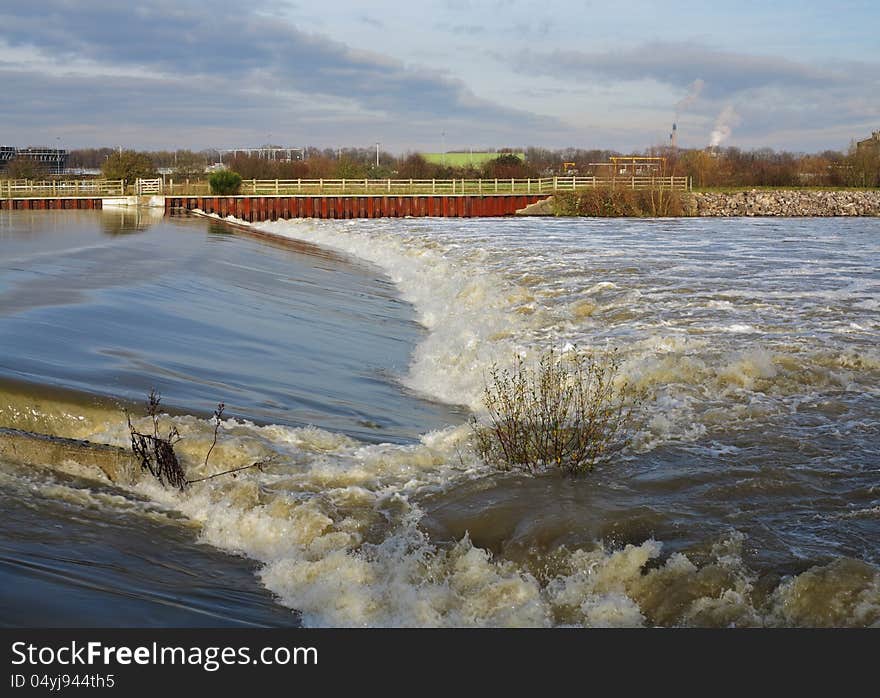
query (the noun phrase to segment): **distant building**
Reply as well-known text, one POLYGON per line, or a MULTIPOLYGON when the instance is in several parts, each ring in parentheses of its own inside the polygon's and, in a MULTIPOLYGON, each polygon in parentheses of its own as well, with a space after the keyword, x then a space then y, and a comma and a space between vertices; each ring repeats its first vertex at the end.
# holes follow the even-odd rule
POLYGON ((8 163, 17 158, 28 158, 37 161, 47 174, 63 174, 68 155, 67 150, 38 147, 17 148, 6 146, 0 146, 0 173, 5 172, 8 163))
POLYGON ((870 138, 857 142, 857 150, 861 151, 864 150, 874 150, 880 152, 880 131, 874 131, 870 138))
POLYGON ((17 150, 16 148, 5 146, 0 146, 0 172, 5 171, 8 162, 15 158, 17 150))
POLYGON ((654 156, 611 156, 608 162, 598 163, 589 163, 587 167, 587 174, 612 178, 619 176, 629 177, 640 176, 661 176, 666 170, 666 158, 654 156))

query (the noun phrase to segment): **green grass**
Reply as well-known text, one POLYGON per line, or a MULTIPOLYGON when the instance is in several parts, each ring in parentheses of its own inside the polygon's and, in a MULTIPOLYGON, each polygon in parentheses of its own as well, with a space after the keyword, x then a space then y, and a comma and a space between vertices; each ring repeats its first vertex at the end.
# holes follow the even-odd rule
POLYGON ((523 161, 525 160, 525 153, 500 153, 494 152, 490 153, 482 152, 449 152, 447 153, 420 153, 428 163, 451 167, 465 167, 472 166, 478 168, 502 155, 508 154, 513 155, 523 161))

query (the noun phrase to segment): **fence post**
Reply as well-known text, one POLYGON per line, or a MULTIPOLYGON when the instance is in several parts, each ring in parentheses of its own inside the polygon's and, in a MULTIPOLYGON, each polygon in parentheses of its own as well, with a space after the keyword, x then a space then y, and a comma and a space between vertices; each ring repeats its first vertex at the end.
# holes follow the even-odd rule
POLYGON ((276 177, 275 182, 275 195, 277 196, 279 193, 279 181, 276 177))
POLYGON ((636 189, 635 182, 635 177, 634 174, 631 178, 631 189, 634 190, 636 189))
POLYGON ((387 191, 390 193, 392 190, 391 180, 389 177, 387 180, 387 191))
POLYGON ((527 193, 531 193, 531 178, 528 178, 527 183, 527 193))
POLYGON ((554 175, 553 180, 553 190, 554 192, 558 190, 558 177, 554 175))
POLYGON ((436 194, 436 179, 432 179, 432 194, 436 194))

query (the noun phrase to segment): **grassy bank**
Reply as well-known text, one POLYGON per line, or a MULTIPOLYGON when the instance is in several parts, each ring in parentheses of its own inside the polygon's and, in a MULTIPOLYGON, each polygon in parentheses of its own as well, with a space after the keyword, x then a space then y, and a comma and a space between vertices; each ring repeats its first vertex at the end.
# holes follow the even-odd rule
POLYGON ((683 192, 664 190, 635 190, 619 187, 613 188, 599 188, 574 192, 559 192, 553 195, 554 215, 561 216, 620 217, 677 217, 689 214, 687 195, 683 192))

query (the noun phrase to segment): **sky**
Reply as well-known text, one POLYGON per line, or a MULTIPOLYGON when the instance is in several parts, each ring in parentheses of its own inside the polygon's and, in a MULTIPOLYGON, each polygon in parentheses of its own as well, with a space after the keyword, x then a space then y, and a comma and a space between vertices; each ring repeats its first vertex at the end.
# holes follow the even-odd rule
POLYGON ((714 141, 726 146, 810 152, 842 150, 880 128, 880 1, 740 0, 734 3, 676 1, 440 0, 427 2, 264 0, 193 2, 186 0, 0 0, 0 145, 155 149, 252 147, 262 145, 381 148, 394 153, 529 146, 592 148, 636 152, 667 143, 674 121, 680 147, 702 147, 714 141))

